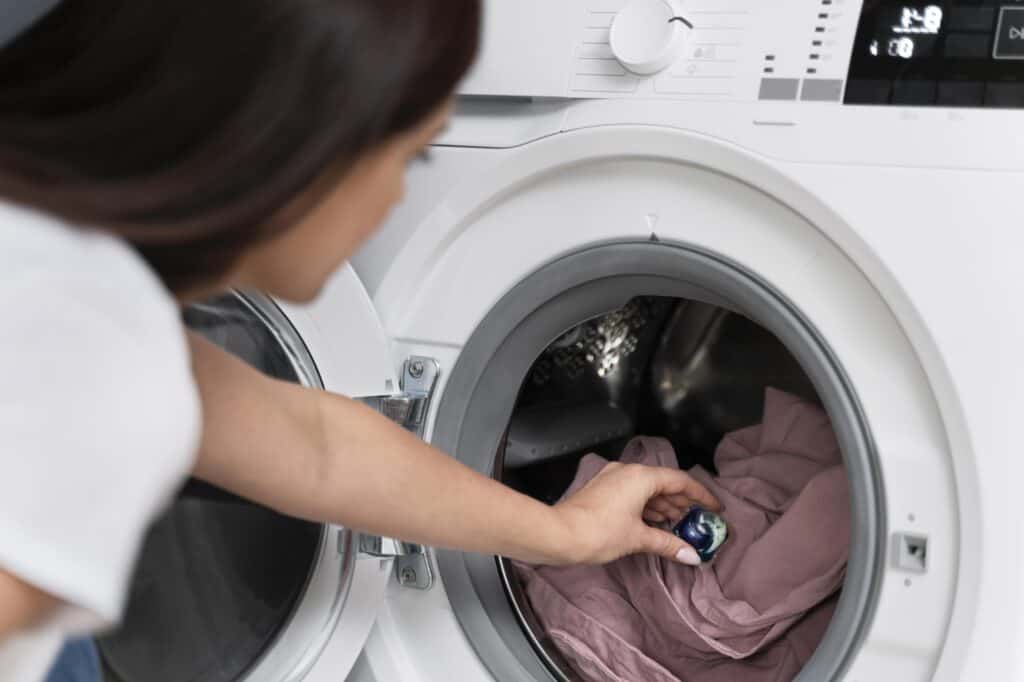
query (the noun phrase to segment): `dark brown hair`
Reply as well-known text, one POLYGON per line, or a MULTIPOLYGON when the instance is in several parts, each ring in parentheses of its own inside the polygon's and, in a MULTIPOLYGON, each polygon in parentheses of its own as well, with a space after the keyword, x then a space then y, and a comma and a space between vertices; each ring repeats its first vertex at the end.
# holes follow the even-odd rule
POLYGON ((58 8, 0 52, 0 197, 47 211, 78 225, 98 227, 126 237, 175 291, 206 282, 227 271, 246 246, 288 227, 272 219, 329 171, 341 173, 364 152, 421 122, 447 99, 473 60, 478 44, 480 0, 64 0, 58 8))

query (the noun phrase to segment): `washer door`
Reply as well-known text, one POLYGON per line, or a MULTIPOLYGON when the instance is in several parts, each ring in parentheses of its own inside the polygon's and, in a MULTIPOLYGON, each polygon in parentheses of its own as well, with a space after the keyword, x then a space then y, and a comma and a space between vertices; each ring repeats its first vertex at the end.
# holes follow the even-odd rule
MULTIPOLYGON (((358 534, 341 527, 292 519, 198 481, 189 481, 171 508, 153 525, 141 553, 122 627, 99 640, 107 680, 122 682, 220 682, 307 679, 318 662, 337 679, 343 679, 359 654, 372 626, 389 574, 387 562, 357 560, 358 534)), ((188 308, 183 315, 189 327, 266 374, 317 389, 325 388, 358 398, 392 393, 396 384, 385 337, 370 300, 356 274, 347 266, 335 277, 315 304, 284 309, 266 297, 235 292, 188 308)))

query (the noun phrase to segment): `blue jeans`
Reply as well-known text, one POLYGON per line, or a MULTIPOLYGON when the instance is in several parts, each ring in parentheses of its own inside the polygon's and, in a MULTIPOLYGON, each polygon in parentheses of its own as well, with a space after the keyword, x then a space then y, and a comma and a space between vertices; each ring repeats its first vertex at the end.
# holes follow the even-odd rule
POLYGON ((98 653, 95 644, 91 638, 83 638, 68 641, 61 650, 44 682, 101 682, 101 672, 98 653))

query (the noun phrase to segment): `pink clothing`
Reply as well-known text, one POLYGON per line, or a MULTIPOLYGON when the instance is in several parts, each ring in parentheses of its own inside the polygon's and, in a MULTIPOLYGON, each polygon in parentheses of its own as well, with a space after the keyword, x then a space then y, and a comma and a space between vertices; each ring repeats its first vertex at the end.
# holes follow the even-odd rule
MULTIPOLYGON (((716 451, 717 478, 698 466, 689 472, 721 500, 730 535, 712 562, 695 569, 649 555, 630 556, 604 566, 548 567, 516 566, 528 597, 552 642, 586 679, 604 681, 771 682, 791 679, 810 657, 827 628, 844 575, 848 551, 850 519, 848 489, 838 446, 828 418, 820 409, 793 396, 768 389, 762 424, 727 435, 716 451)), ((677 465, 671 446, 663 439, 637 438, 628 444, 621 461, 672 467, 677 465)), ((595 455, 584 457, 568 495, 599 472, 607 462, 595 455)))

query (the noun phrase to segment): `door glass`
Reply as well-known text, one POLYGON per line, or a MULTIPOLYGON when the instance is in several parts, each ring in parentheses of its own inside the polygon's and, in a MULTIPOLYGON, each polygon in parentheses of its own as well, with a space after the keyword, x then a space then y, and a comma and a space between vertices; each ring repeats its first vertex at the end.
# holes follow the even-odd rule
MULTIPOLYGON (((115 682, 225 682, 241 679, 273 644, 301 598, 321 547, 324 531, 320 525, 290 518, 196 482, 190 482, 163 516, 151 527, 137 565, 123 622, 119 629, 99 640, 105 679, 115 682)), ((279 339, 292 330, 272 329, 246 300, 234 294, 188 308, 184 315, 188 326, 258 369, 276 378, 298 382, 301 374, 316 376, 313 368, 299 368, 279 339)))

